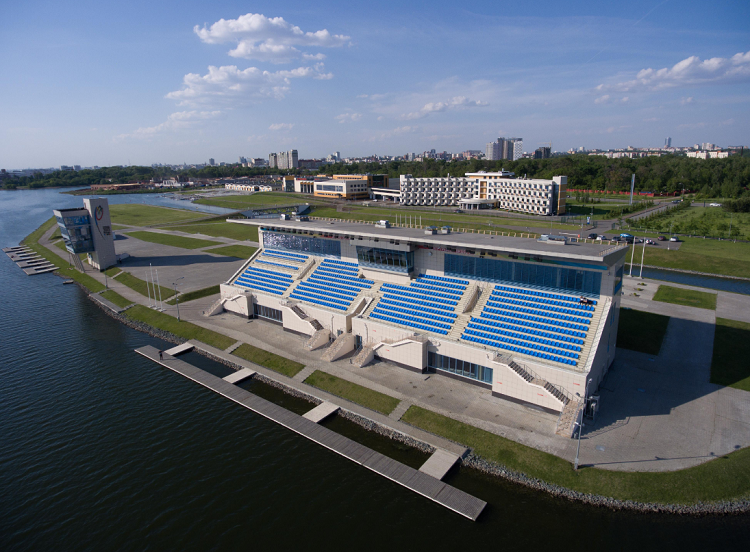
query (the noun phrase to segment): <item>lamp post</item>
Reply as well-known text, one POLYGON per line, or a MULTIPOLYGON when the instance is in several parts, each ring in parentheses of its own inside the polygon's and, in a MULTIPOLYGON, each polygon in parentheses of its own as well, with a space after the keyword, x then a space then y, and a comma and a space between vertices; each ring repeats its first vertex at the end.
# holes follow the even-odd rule
POLYGON ((179 298, 177 295, 176 286, 178 281, 184 278, 185 277, 180 277, 174 282, 173 283, 173 288, 175 293, 175 297, 177 309, 177 318, 178 322, 180 321, 179 304, 179 298))
POLYGON ((588 385, 592 382, 591 378, 586 381, 584 395, 584 402, 583 407, 581 410, 581 414, 580 421, 578 429, 578 437, 577 450, 575 459, 574 464, 574 470, 578 470, 579 464, 579 455, 580 451, 581 435, 583 427, 583 420, 586 406, 586 402, 588 394, 588 385))

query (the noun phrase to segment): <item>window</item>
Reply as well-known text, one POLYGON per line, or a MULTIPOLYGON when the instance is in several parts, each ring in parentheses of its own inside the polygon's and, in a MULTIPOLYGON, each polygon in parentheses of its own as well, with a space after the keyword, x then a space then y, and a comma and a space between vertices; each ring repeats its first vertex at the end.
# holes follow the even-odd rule
POLYGON ((407 273, 412 271, 414 266, 414 253, 410 252, 368 247, 361 246, 357 246, 357 253, 359 264, 366 267, 382 269, 397 272, 407 273))
POLYGON ((452 373, 463 377, 490 384, 492 383, 493 369, 459 359, 441 355, 433 352, 428 352, 428 367, 433 369, 452 373))
POLYGON ((272 249, 278 249, 308 254, 340 258, 341 256, 341 245, 339 241, 326 239, 293 235, 281 232, 263 231, 263 238, 264 247, 272 249))
POLYGON ((262 305, 254 304, 254 313, 258 318, 262 318, 269 319, 275 321, 282 322, 282 312, 278 310, 263 306, 262 305))

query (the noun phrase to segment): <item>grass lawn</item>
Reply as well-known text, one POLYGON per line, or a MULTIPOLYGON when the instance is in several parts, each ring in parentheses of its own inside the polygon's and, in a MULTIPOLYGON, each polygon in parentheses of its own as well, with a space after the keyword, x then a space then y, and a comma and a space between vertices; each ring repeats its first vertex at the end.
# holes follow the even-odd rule
POLYGON ((76 268, 61 268, 58 272, 62 275, 75 281, 81 284, 89 290, 90 292, 95 293, 106 289, 103 283, 84 273, 79 272, 76 268))
POLYGON ((209 330, 188 322, 182 321, 178 322, 176 318, 141 305, 136 305, 123 314, 131 319, 139 321, 171 333, 187 340, 194 339, 220 349, 225 349, 234 343, 235 340, 222 334, 209 330))
MULTIPOLYGON (((750 243, 735 243, 728 241, 706 240, 699 238, 680 238, 684 240, 679 250, 667 250, 666 242, 659 242, 658 246, 646 246, 644 265, 695 271, 713 274, 729 276, 747 277, 750 273, 750 243)), ((635 253, 635 257, 639 265, 642 245, 635 253)), ((630 251, 626 259, 630 261, 630 251)))
POLYGON ((246 259, 253 255, 257 249, 257 247, 237 245, 230 245, 230 246, 215 248, 207 251, 208 252, 242 259, 246 259))
POLYGON ((250 208, 257 208, 263 206, 269 207, 285 205, 291 205, 308 203, 313 204, 322 202, 306 194, 300 194, 280 192, 259 192, 254 194, 242 195, 231 195, 208 198, 201 198, 194 201, 197 204, 210 205, 239 210, 246 210, 250 208))
POLYGON ((126 229, 129 227, 124 225, 118 224, 112 224, 112 229, 115 230, 121 230, 126 229))
POLYGON ((750 323, 718 318, 716 324, 710 382, 732 387, 746 391, 750 391, 750 338, 750 323))
MULTIPOLYGON (((280 373, 288 377, 292 377, 303 369, 304 365, 294 361, 245 343, 241 344, 232 354, 249 361, 280 373)), ((222 348, 225 349, 234 342, 234 341, 222 348)))
POLYGON ((400 400, 332 375, 316 370, 304 382, 308 384, 366 407, 386 415, 390 414, 395 408, 399 404, 400 400))
POLYGON ((103 272, 109 277, 113 277, 121 272, 122 272, 120 268, 115 266, 108 269, 103 272))
MULTIPOLYGON (((134 276, 128 272, 122 272, 124 273, 117 277, 117 281, 123 284, 146 297, 150 296, 153 297, 154 292, 150 282, 149 283, 134 276)), ((175 294, 172 289, 162 286, 157 286, 157 290, 161 289, 161 299, 166 299, 175 294)), ((144 275, 146 272, 144 268, 144 275)))
POLYGON ((714 501, 748 496, 750 492, 750 448, 742 449, 695 467, 673 472, 623 472, 584 467, 575 472, 568 461, 413 405, 401 419, 412 425, 470 447, 480 456, 527 475, 580 492, 598 494, 619 499, 678 504, 691 504, 701 501, 714 501))
POLYGON ((30 245, 38 243, 38 242, 44 234, 47 231, 51 228, 56 224, 56 220, 54 216, 53 216, 42 224, 35 230, 23 239, 21 243, 24 245, 30 245))
POLYGON ((257 226, 219 221, 221 222, 211 221, 212 222, 198 223, 187 225, 171 225, 168 229, 189 233, 201 234, 210 236, 231 238, 237 240, 258 241, 258 228, 257 226))
POLYGON ((135 238, 145 241, 165 245, 187 249, 197 249, 219 244, 219 242, 166 234, 143 231, 134 231, 128 233, 129 236, 135 238))
MULTIPOLYGON (((183 294, 179 298, 180 303, 182 303, 194 300, 216 294, 220 293, 220 285, 216 285, 183 294)), ((166 302, 171 305, 175 305, 177 301, 177 298, 173 298, 166 302)))
POLYGON ((665 285, 660 285, 652 300, 663 302, 712 310, 716 309, 717 294, 684 289, 665 285))
POLYGON ((127 307, 129 305, 134 303, 115 292, 111 290, 107 290, 100 294, 100 296, 121 308, 127 307))
POLYGON ((110 212, 113 223, 123 224, 133 226, 146 226, 164 223, 194 220, 208 217, 206 215, 192 211, 159 207, 141 204, 122 204, 118 205, 110 205, 110 212))
POLYGON ((617 340, 617 346, 623 348, 658 356, 670 317, 631 309, 621 308, 620 313, 617 340))

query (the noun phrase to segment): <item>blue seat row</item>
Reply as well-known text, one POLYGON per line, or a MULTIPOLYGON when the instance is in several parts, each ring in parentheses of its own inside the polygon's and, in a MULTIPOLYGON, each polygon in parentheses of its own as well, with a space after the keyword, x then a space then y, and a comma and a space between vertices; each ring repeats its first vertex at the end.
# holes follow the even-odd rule
MULTIPOLYGON (((509 291, 537 296, 546 298, 555 299, 572 302, 579 302, 580 298, 571 297, 569 296, 534 290, 531 290, 523 288, 517 288, 506 286, 496 286, 495 289, 500 289, 505 291, 509 291)), ((590 299, 593 305, 597 304, 597 300, 590 299)))
MULTIPOLYGON (((575 345, 584 345, 584 340, 564 334, 559 331, 556 334, 554 327, 546 331, 538 329, 539 325, 533 324, 528 326, 520 324, 520 321, 515 321, 509 322, 495 320, 502 317, 485 318, 484 316, 470 318, 472 322, 480 323, 482 324, 522 333, 563 342, 575 345)), ((505 320, 514 320, 512 319, 502 319, 505 320)))
POLYGON ((561 357, 547 353, 544 353, 521 347, 505 343, 464 334, 462 334, 461 339, 472 342, 474 342, 502 349, 520 353, 573 366, 577 366, 577 361, 567 358, 561 357))
POLYGON ((450 288, 437 287, 423 283, 419 283, 415 282, 410 284, 409 288, 414 288, 420 290, 429 291, 433 292, 438 291, 442 293, 449 294, 458 298, 459 298, 463 295, 463 291, 450 288))
POLYGON ((302 293, 297 293, 295 290, 289 297, 310 303, 319 305, 338 310, 345 311, 348 309, 346 307, 326 301, 314 296, 310 296, 302 293))
POLYGON ((448 330, 441 329, 437 328, 433 328, 429 326, 418 323, 412 323, 406 324, 401 320, 396 318, 381 314, 375 313, 374 312, 370 314, 370 317, 387 321, 397 324, 425 330, 442 335, 448 335, 448 330))
POLYGON ((287 286, 288 287, 291 283, 291 279, 278 278, 270 274, 266 273, 266 271, 258 272, 252 269, 248 269, 238 278, 257 278, 262 280, 266 280, 272 283, 279 285, 287 286))
POLYGON ((284 291, 277 289, 264 286, 260 285, 256 283, 249 283, 242 281, 237 281, 236 284, 241 286, 246 287, 265 292, 277 295, 282 295, 284 291))
POLYGON ((428 302, 424 302, 413 300, 409 300, 402 296, 391 293, 385 293, 382 298, 392 301, 402 302, 409 301, 409 306, 413 308, 427 309, 431 308, 445 311, 446 315, 454 313, 454 307, 448 305, 444 305, 428 302))
POLYGON ((455 284, 469 285, 469 281, 453 279, 451 278, 441 277, 423 274, 420 274, 419 277, 421 279, 435 280, 437 281, 455 284))
POLYGON ((499 308, 505 310, 517 311, 518 312, 543 317, 563 320, 578 324, 589 324, 588 320, 578 318, 568 315, 549 312, 539 312, 539 310, 522 307, 489 301, 485 304, 490 307, 499 308))
POLYGON ((403 320, 410 324, 413 322, 425 325, 425 326, 443 329, 450 329, 450 324, 445 324, 440 322, 428 320, 417 316, 412 316, 408 311, 405 313, 395 312, 382 309, 378 306, 373 312, 384 315, 403 320))
POLYGON ((356 296, 356 294, 349 295, 342 292, 334 291, 329 288, 305 283, 301 283, 294 290, 307 291, 311 293, 324 294, 327 296, 345 301, 346 301, 349 306, 356 296))
POLYGON ((291 281, 292 279, 289 274, 281 273, 274 271, 258 268, 254 266, 249 266, 245 272, 249 272, 265 274, 272 277, 279 278, 291 281))
POLYGON ((594 311, 595 307, 591 305, 570 302, 550 299, 529 295, 519 294, 521 293, 493 290, 492 296, 498 296, 505 297, 517 300, 522 300, 536 303, 545 304, 564 307, 570 309, 594 311))
POLYGON ((279 255, 292 258, 298 258, 304 260, 308 260, 309 256, 301 254, 282 251, 276 250, 269 250, 267 249, 264 251, 269 252, 278 255, 279 255))
POLYGON ((540 310, 556 312, 573 316, 586 317, 592 317, 593 313, 586 311, 584 312, 546 304, 542 303, 538 303, 531 301, 523 301, 506 297, 499 297, 493 294, 490 298, 491 301, 495 301, 501 303, 510 304, 527 307, 540 310))
POLYGON ((535 343, 529 343, 506 336, 500 336, 467 328, 464 333, 469 335, 496 340, 503 343, 509 343, 521 347, 557 356, 566 357, 575 359, 579 358, 579 354, 535 343))
POLYGON ((514 323, 532 327, 543 328, 549 330, 554 330, 561 333, 566 333, 573 336, 585 338, 587 329, 586 327, 562 321, 533 316, 524 314, 485 308, 482 313, 482 317, 514 323), (542 324, 550 326, 560 326, 560 329, 542 326, 542 324), (527 321, 526 323, 521 321, 527 321))
POLYGON ((332 270, 327 267, 320 267, 314 271, 316 273, 320 273, 325 274, 332 277, 337 277, 344 280, 368 284, 370 286, 374 285, 374 281, 360 278, 356 276, 342 271, 332 270))
POLYGON ((305 281, 309 283, 314 283, 318 285, 324 286, 328 286, 335 285, 337 289, 345 290, 350 292, 359 293, 363 288, 344 284, 341 282, 313 274, 305 281))
POLYGON ((359 271, 357 269, 339 266, 333 264, 329 264, 326 262, 321 263, 320 268, 323 268, 333 272, 337 272, 346 275, 353 276, 357 276, 359 271))
POLYGON ((466 327, 494 334, 522 340, 529 341, 556 348, 567 349, 576 352, 581 352, 581 347, 567 343, 560 343, 556 341, 523 333, 518 333, 511 330, 503 329, 497 327, 490 321, 475 321, 478 319, 473 319, 466 327))
MULTIPOLYGON (((420 294, 424 294, 424 291, 408 286, 402 286, 394 284, 386 283, 381 286, 381 289, 398 290, 420 294)), ((434 291, 428 296, 434 299, 434 297, 439 297, 450 300, 457 304, 459 299, 452 295, 451 295, 434 291)))
MULTIPOLYGON (((424 312, 438 315, 442 316, 454 321, 457 315, 450 312, 433 309, 426 307, 419 307, 420 312, 424 312)), ((412 304, 405 303, 401 301, 390 299, 384 296, 380 301, 380 304, 386 304, 395 306, 401 308, 408 308, 414 310, 415 306, 412 304)))
POLYGON ((243 275, 236 280, 236 282, 243 283, 262 285, 268 287, 278 289, 283 293, 288 288, 288 284, 284 284, 265 278, 251 275, 247 276, 243 275))
POLYGON ((359 290, 355 289, 345 289, 341 286, 337 284, 332 284, 321 282, 307 280, 300 283, 300 286, 307 286, 318 289, 326 292, 344 296, 353 299, 359 294, 359 290))
POLYGON ((352 263, 338 260, 328 259, 323 263, 333 264, 352 267, 359 268, 359 265, 356 263, 352 263))
MULTIPOLYGON (((397 312, 402 314, 411 315, 415 312, 413 308, 409 308, 397 307, 380 301, 377 306, 377 310, 387 312, 385 313, 393 312, 397 312)), ((444 324, 446 324, 448 328, 455 321, 448 318, 437 315, 420 312, 415 316, 444 324)))
POLYGON ((339 282, 356 287, 370 289, 374 283, 373 281, 361 279, 356 277, 344 276, 340 274, 329 272, 325 270, 318 269, 310 276, 323 277, 339 282))
POLYGON ((418 300, 437 303, 444 305, 448 305, 452 308, 458 304, 458 301, 441 298, 438 298, 408 291, 409 289, 402 286, 395 286, 391 284, 382 284, 381 289, 388 293, 401 295, 411 297, 418 300))
POLYGON ((257 263, 266 264, 293 270, 298 270, 298 267, 293 266, 274 262, 261 260, 256 260, 255 262, 257 263))
POLYGON ((425 305, 432 308, 447 310, 451 312, 456 308, 456 302, 445 299, 434 299, 426 295, 420 295, 416 293, 410 293, 396 289, 388 289, 383 290, 385 298, 386 297, 390 296, 395 299, 399 299, 404 302, 406 297, 414 300, 417 304, 425 305))
POLYGON ((304 261, 305 260, 294 258, 288 257, 280 255, 275 254, 275 253, 264 252, 259 256, 273 259, 274 258, 282 259, 291 262, 303 263, 304 261))

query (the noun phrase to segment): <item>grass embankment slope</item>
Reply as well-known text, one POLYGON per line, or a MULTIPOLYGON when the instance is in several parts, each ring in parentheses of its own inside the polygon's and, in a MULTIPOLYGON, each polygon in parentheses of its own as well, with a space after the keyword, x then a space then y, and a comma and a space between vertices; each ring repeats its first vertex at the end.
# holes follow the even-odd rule
POLYGON ((188 225, 171 225, 166 229, 184 232, 194 234, 199 234, 216 237, 224 237, 240 241, 249 241, 258 242, 258 227, 254 225, 218 221, 214 220, 193 223, 188 225))
POLYGON ((750 392, 750 323, 743 322, 720 318, 716 318, 716 324, 710 382, 739 389, 750 392))
POLYGON ((245 343, 232 352, 232 354, 246 360, 265 367, 291 378, 298 373, 304 368, 303 364, 297 362, 245 343))
POLYGON ((110 205, 110 214, 113 223, 131 226, 150 226, 174 222, 189 221, 212 217, 214 215, 207 215, 193 211, 151 206, 142 204, 121 204, 117 205, 110 205))
POLYGON ((693 504, 700 501, 716 501, 750 496, 750 448, 743 449, 692 468, 671 472, 617 472, 585 467, 574 472, 570 462, 419 407, 413 405, 400 420, 472 448, 479 456, 535 478, 580 492, 601 495, 623 500, 631 500, 669 504, 693 504))
POLYGON ((236 341, 233 339, 217 332, 207 329, 186 321, 177 321, 176 318, 141 305, 137 305, 123 313, 127 318, 147 324, 154 327, 171 333, 186 340, 197 340, 219 349, 226 349, 236 341))
POLYGON ((179 298, 175 297, 166 302, 171 305, 176 305, 178 298, 180 303, 184 303, 205 297, 220 293, 220 284, 193 291, 180 295, 179 298))
MULTIPOLYGON (((117 277, 117 281, 139 293, 145 297, 154 297, 154 287, 151 283, 140 279, 127 272, 124 272, 117 277)), ((161 299, 167 299, 175 294, 174 290, 170 288, 162 286, 155 286, 157 293, 161 299)), ((147 274, 146 269, 144 269, 144 274, 147 274)))
POLYGON ((311 195, 280 192, 259 192, 254 194, 242 195, 231 195, 207 198, 196 199, 194 203, 221 207, 239 210, 245 210, 253 208, 258 208, 302 204, 311 204, 324 203, 320 200, 314 199, 311 195))
POLYGON ((305 381, 305 383, 346 399, 386 415, 390 414, 400 402, 398 399, 376 391, 367 388, 332 375, 316 370, 305 381))
POLYGON ((662 302, 711 310, 716 310, 717 294, 713 293, 703 292, 664 285, 660 285, 652 300, 662 302))
MULTIPOLYGON (((728 276, 750 278, 750 243, 736 243, 728 241, 707 240, 700 238, 685 238, 678 251, 669 250, 665 242, 659 242, 659 246, 647 246, 645 252, 644 265, 693 271, 728 276)), ((639 264, 643 245, 637 245, 634 262, 639 264)), ((626 262, 630 261, 631 252, 627 251, 626 262)))
POLYGON ((133 231, 128 233, 129 236, 147 242, 187 249, 197 249, 221 244, 219 242, 199 239, 169 234, 165 234, 145 231, 133 231))
POLYGON ((112 290, 108 290, 101 293, 99 297, 106 299, 115 305, 121 308, 124 308, 134 303, 112 290))

